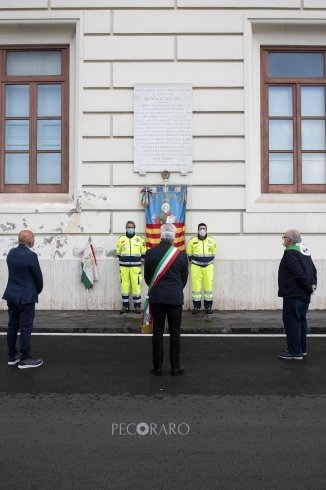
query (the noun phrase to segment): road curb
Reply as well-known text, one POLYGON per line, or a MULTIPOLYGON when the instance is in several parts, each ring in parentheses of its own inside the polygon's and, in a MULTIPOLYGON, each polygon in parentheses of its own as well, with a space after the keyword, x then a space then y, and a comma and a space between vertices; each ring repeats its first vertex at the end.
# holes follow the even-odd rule
MULTIPOLYGON (((277 327, 264 327, 260 328, 254 327, 214 327, 212 328, 193 328, 181 329, 181 334, 202 335, 215 335, 222 334, 246 335, 250 334, 255 335, 277 335, 284 334, 284 329, 277 327)), ((59 333, 80 334, 85 333, 90 334, 94 333, 95 334, 135 334, 140 333, 140 328, 124 328, 90 327, 62 326, 59 328, 56 327, 34 328, 32 333, 42 333, 46 334, 59 333)), ((307 334, 326 334, 326 328, 310 328, 307 334)), ((0 333, 6 333, 7 329, 4 327, 0 327, 0 333)), ((168 329, 166 329, 164 333, 168 333, 168 329)))

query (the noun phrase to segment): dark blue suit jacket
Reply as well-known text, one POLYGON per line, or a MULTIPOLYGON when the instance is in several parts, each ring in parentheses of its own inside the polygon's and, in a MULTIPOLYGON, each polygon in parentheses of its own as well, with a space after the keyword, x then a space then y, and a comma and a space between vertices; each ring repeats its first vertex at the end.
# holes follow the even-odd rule
POLYGON ((19 246, 10 250, 7 257, 7 263, 9 275, 7 286, 2 298, 7 301, 21 304, 34 303, 38 303, 38 294, 40 294, 43 288, 43 278, 37 254, 21 243, 19 246))
MULTIPOLYGON (((182 305, 184 300, 183 291, 188 279, 188 262, 186 253, 181 251, 164 276, 159 280, 155 286, 151 288, 149 295, 149 302, 174 305, 182 305)), ((159 244, 151 249, 147 250, 145 257, 144 272, 144 276, 146 284, 150 284, 155 271, 158 264, 172 244, 162 241, 159 244)))

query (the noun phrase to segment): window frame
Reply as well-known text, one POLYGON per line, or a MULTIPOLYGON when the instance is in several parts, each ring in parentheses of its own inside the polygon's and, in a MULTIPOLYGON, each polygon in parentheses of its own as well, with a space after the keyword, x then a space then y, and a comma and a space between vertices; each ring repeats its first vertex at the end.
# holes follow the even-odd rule
MULTIPOLYGON (((307 118, 302 118, 300 110, 300 86, 323 86, 326 94, 326 48, 319 46, 281 46, 274 45, 270 46, 260 46, 261 97, 261 189, 263 193, 294 194, 321 193, 326 192, 326 184, 302 184, 302 159, 301 136, 301 120, 307 118), (293 114, 291 119, 293 119, 293 151, 282 151, 282 153, 293 153, 293 184, 269 184, 269 137, 268 128, 269 122, 273 117, 269 117, 268 110, 268 88, 271 86, 289 86, 293 87, 292 97, 293 99, 293 114), (324 56, 324 76, 316 78, 314 77, 291 78, 287 77, 268 77, 268 54, 273 52, 321 52, 324 56)), ((288 120, 288 117, 274 117, 280 121, 281 119, 288 120)), ((315 153, 326 153, 326 149, 315 153)), ((325 110, 325 115, 323 119, 326 120, 326 107, 325 110)), ((309 153, 314 153, 314 151, 309 151, 309 153)))
POLYGON ((65 44, 58 44, 54 45, 13 45, 0 46, 0 77, 1 83, 0 106, 0 122, 1 126, 0 137, 0 193, 67 193, 69 186, 69 46, 65 44), (60 84, 62 88, 61 107, 61 184, 37 184, 36 180, 37 142, 37 133, 36 129, 38 119, 36 111, 36 92, 38 84, 60 84), (6 85, 25 84, 30 86, 30 110, 29 121, 31 126, 29 133, 29 184, 5 184, 4 180, 5 158, 5 122, 6 118, 5 111, 5 93, 6 85), (8 76, 6 73, 6 60, 8 52, 19 51, 59 51, 61 52, 61 74, 53 76, 46 75, 36 76, 8 76))

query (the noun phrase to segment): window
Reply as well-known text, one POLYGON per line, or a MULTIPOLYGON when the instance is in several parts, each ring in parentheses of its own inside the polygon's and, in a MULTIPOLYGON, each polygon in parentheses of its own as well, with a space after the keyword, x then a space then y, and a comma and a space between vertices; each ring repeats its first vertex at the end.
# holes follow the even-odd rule
POLYGON ((43 48, 33 47, 24 49, 20 47, 0 49, 0 55, 1 97, 0 101, 1 123, 0 192, 5 193, 54 193, 67 192, 68 187, 68 58, 69 52, 67 47, 59 47, 43 48))
POLYGON ((271 48, 263 47, 261 51, 261 78, 262 88, 261 92, 262 124, 262 192, 273 193, 313 193, 326 191, 326 86, 325 60, 326 50, 314 48, 271 48))

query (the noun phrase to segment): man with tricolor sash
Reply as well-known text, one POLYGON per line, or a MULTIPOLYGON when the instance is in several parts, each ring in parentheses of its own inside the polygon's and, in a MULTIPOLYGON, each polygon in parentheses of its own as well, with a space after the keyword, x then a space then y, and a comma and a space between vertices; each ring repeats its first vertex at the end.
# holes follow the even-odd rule
POLYGON ((151 249, 147 250, 145 257, 144 274, 145 281, 149 288, 148 293, 148 297, 149 305, 153 322, 153 335, 152 339, 153 355, 153 366, 152 373, 155 375, 162 375, 163 353, 163 337, 166 317, 168 322, 170 337, 170 355, 171 375, 181 374, 184 370, 180 363, 180 331, 184 298, 183 291, 188 279, 188 266, 186 253, 177 248, 173 245, 176 233, 176 227, 171 223, 166 223, 161 226, 161 240, 159 244, 151 249))

